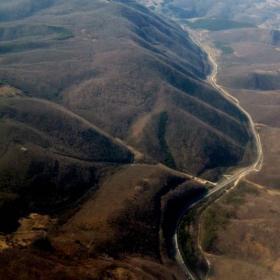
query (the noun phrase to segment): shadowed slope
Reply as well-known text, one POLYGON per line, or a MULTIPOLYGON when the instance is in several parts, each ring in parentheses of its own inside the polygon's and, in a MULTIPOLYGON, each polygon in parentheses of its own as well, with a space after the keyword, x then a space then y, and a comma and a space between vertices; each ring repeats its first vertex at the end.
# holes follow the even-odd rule
POLYGON ((1 212, 1 220, 0 231, 10 230, 17 225, 19 217, 33 211, 38 212, 54 212, 59 208, 64 207, 75 201, 80 197, 91 187, 95 187, 97 173, 105 164, 128 163, 133 160, 133 155, 122 145, 98 129, 67 110, 49 102, 22 96, 19 91, 14 92, 13 88, 0 87, 0 109, 1 113, 0 124, 1 129, 0 146, 0 158, 1 212))

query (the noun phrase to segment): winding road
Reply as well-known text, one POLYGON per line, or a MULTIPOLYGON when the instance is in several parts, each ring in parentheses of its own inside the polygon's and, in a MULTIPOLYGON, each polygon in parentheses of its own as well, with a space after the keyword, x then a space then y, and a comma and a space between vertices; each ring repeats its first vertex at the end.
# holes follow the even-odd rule
MULTIPOLYGON (((215 193, 229 185, 230 183, 237 182, 243 177, 253 171, 259 171, 261 167, 261 162, 263 155, 261 143, 260 138, 255 128, 254 122, 248 112, 243 109, 236 98, 232 96, 218 85, 217 85, 215 81, 215 77, 217 74, 217 65, 209 53, 191 35, 191 32, 189 31, 190 36, 194 43, 204 51, 208 55, 208 59, 213 69, 207 79, 211 85, 219 91, 221 95, 225 97, 228 101, 235 105, 241 112, 247 116, 249 122, 249 126, 253 136, 256 148, 257 155, 253 163, 246 167, 242 169, 222 182, 195 201, 186 205, 179 218, 177 222, 176 228, 176 232, 173 238, 173 244, 175 248, 175 258, 178 263, 181 267, 186 275, 187 279, 192 280, 197 280, 192 274, 184 262, 179 246, 178 241, 178 227, 183 216, 191 209, 195 207, 198 203, 215 194, 215 193)), ((208 261, 208 265, 210 264, 208 261)))

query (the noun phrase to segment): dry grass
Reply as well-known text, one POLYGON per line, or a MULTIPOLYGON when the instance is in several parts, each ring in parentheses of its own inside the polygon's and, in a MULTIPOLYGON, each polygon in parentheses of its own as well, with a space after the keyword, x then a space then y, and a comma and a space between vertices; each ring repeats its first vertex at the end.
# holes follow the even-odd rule
MULTIPOLYGON (((229 218, 229 223, 225 229, 220 229, 217 238, 214 251, 219 253, 216 255, 210 255, 210 259, 212 264, 212 279, 226 279, 221 275, 226 275, 227 279, 249 279, 279 279, 279 273, 278 267, 279 261, 279 251, 280 249, 278 239, 279 233, 279 216, 280 210, 279 203, 279 194, 275 195, 275 192, 264 189, 258 191, 257 197, 253 194, 247 194, 244 203, 238 207, 234 218, 229 218), (238 273, 233 269, 236 265, 240 266, 238 273)), ((225 203, 227 196, 218 203, 225 203)))
POLYGON ((209 277, 209 280, 222 280, 226 279, 231 280, 249 280, 253 279, 260 280, 278 280, 280 276, 269 269, 263 267, 249 261, 224 257, 209 255, 209 259, 212 267, 212 271, 209 277))
MULTIPOLYGON (((279 86, 279 60, 278 51, 271 44, 269 36, 270 30, 256 30, 254 31, 242 31, 224 32, 213 34, 214 41, 218 38, 223 41, 231 43, 238 56, 227 58, 221 56, 218 61, 219 66, 218 81, 228 91, 238 99, 240 103, 249 113, 257 124, 256 126, 261 138, 264 158, 261 170, 246 177, 248 183, 252 182, 251 186, 259 190, 257 198, 254 194, 248 194, 242 197, 242 203, 236 208, 235 216, 229 219, 229 224, 223 229, 219 230, 213 251, 216 255, 209 255, 212 268, 210 279, 279 279, 279 256, 280 249, 278 240, 279 234, 279 184, 280 148, 279 139, 280 135, 279 110, 280 103, 279 86), (251 79, 254 72, 255 80, 251 79), (251 89, 247 90, 249 83, 251 89)), ((219 201, 223 205, 229 199, 230 194, 219 201)))
POLYGON ((186 176, 180 174, 173 171, 169 171, 159 166, 143 165, 134 165, 121 168, 118 172, 108 178, 100 187, 96 193, 64 227, 68 234, 78 233, 83 242, 90 244, 92 252, 104 251, 111 255, 122 253, 132 253, 149 255, 154 258, 159 258, 159 235, 161 204, 161 198, 165 193, 169 193, 177 185, 186 180, 186 176))
POLYGON ((50 102, 18 95, 16 90, 5 87, 5 96, 0 96, 1 117, 0 156, 1 206, 1 219, 6 222, 1 223, 1 231, 9 231, 15 229, 19 218, 31 212, 53 213, 75 202, 91 188, 95 187, 98 172, 106 165, 119 164, 124 156, 129 164, 133 159, 132 154, 123 143, 120 143, 88 122, 64 108, 50 102), (10 95, 13 91, 17 95, 10 95))
MULTIPOLYGON (((183 206, 186 201, 204 189, 197 183, 192 181, 183 174, 160 166, 142 165, 128 165, 113 171, 109 169, 101 177, 98 191, 90 195, 88 201, 82 205, 71 220, 61 218, 58 225, 50 223, 48 217, 43 217, 32 215, 31 219, 23 219, 20 230, 25 230, 24 235, 20 234, 14 242, 8 242, 10 249, 0 252, 0 273, 8 277, 2 279, 23 279, 19 277, 34 277, 39 275, 42 279, 53 277, 64 277, 68 279, 103 279, 130 280, 181 279, 183 275, 176 263, 170 257, 170 247, 165 247, 169 243, 163 237, 170 239, 169 232, 174 225, 174 207, 165 207, 168 202, 183 206), (34 226, 39 232, 44 231, 44 236, 34 234, 34 226), (49 265, 53 267, 51 273, 46 269, 49 265), (19 276, 14 273, 15 269, 20 269, 19 276), (63 222, 68 222, 63 226, 59 226, 63 222), (181 202, 183 193, 185 201, 181 202), (186 184, 180 185, 183 181, 186 184), (12 262, 8 261, 13 258, 12 262)), ((0 246, 8 244, 1 241, 0 246)), ((175 211, 180 211, 180 207, 175 211)))
MULTIPOLYGON (((0 15, 5 15, 5 19, 21 18, 17 26, 13 22, 1 23, 8 42, 0 42, 1 58, 0 79, 21 90, 23 96, 0 95, 1 117, 1 186, 6 208, 0 213, 6 219, 4 225, 31 211, 59 214, 60 220, 59 228, 53 228, 46 238, 41 238, 25 249, 4 250, 0 255, 0 274, 9 279, 132 279, 181 279, 182 275, 172 258, 171 236, 174 232, 178 214, 187 201, 202 192, 204 188, 197 182, 191 180, 182 174, 159 166, 145 165, 117 165, 132 163, 132 149, 113 137, 125 140, 140 152, 136 154, 141 161, 142 153, 151 162, 162 162, 180 170, 201 174, 215 180, 223 168, 239 163, 244 155, 244 149, 250 138, 245 116, 203 80, 209 68, 204 55, 177 25, 165 21, 134 2, 80 1, 76 0, 62 1, 55 0, 38 14, 30 14, 28 10, 21 13, 14 13, 0 6, 0 15), (29 26, 41 27, 50 23, 66 31, 63 41, 45 34, 30 33, 29 26), (23 36, 14 36, 10 28, 24 31, 23 36)), ((35 0, 28 0, 28 4, 37 4, 35 0)), ((35 11, 42 9, 40 5, 35 7, 35 11)))
POLYGON ((255 182, 270 188, 280 189, 279 181, 280 177, 279 173, 280 157, 280 146, 278 140, 280 136, 280 129, 278 128, 265 127, 261 129, 261 138, 264 151, 264 158, 262 168, 260 172, 249 176, 249 179, 255 182))
POLYGON ((0 83, 0 96, 3 97, 14 97, 18 95, 22 95, 22 92, 21 91, 14 88, 8 85, 3 85, 5 84, 1 85, 0 83))
POLYGON ((161 162, 172 167, 195 174, 199 173, 215 180, 221 168, 237 163, 243 158, 243 147, 249 139, 243 115, 206 84, 203 80, 209 68, 205 60, 205 55, 191 42, 183 31, 175 24, 163 21, 158 17, 135 3, 120 4, 95 1, 85 1, 81 6, 77 0, 71 0, 70 4, 57 5, 55 0, 53 7, 44 11, 45 17, 34 15, 23 20, 15 26, 7 23, 1 27, 6 41, 0 45, 2 49, 0 72, 0 80, 4 80, 31 96, 51 100, 60 104, 114 137, 124 140, 148 157, 151 162, 161 162), (54 40, 47 34, 37 32, 45 28, 47 24, 69 29, 76 36, 63 41, 54 40), (159 129, 158 115, 167 111, 169 120, 164 129, 159 129), (158 130, 166 131, 159 140, 158 130), (203 137, 197 137, 203 131, 203 137))

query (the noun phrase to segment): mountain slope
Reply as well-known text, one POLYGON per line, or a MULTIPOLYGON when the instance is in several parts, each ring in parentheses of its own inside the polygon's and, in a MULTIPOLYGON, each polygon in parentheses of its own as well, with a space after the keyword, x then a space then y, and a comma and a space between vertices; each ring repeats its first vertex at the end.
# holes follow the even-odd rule
POLYGON ((1 209, 0 214, 2 222, 0 226, 0 231, 9 231, 17 227, 19 218, 31 212, 54 213, 60 208, 66 207, 76 201, 90 188, 96 188, 98 172, 108 164, 119 164, 130 163, 133 159, 133 154, 125 147, 92 125, 67 110, 49 102, 23 96, 21 92, 7 86, 1 86, 0 91, 0 109, 1 113, 0 124, 1 128, 0 147, 0 185, 1 209))
POLYGON ((141 3, 155 8, 152 8, 171 16, 176 16, 176 18, 184 19, 195 18, 220 19, 231 20, 265 26, 272 26, 279 29, 278 13, 280 5, 278 1, 273 1, 265 0, 259 1, 249 0, 244 3, 244 1, 238 0, 233 1, 231 0, 220 1, 212 0, 206 2, 202 0, 179 0, 160 2, 150 2, 146 0, 140 0, 141 3))
MULTIPOLYGON (((215 178, 217 169, 234 164, 241 160, 249 136, 246 126, 246 118, 231 104, 222 97, 204 81, 209 68, 204 55, 199 49, 175 23, 165 21, 145 8, 134 2, 111 2, 85 1, 81 4, 74 0, 70 2, 54 1, 52 8, 42 10, 38 14, 17 23, 19 28, 29 31, 29 36, 3 42, 0 46, 2 50, 0 73, 0 79, 22 90, 26 95, 47 99, 62 105, 114 136, 123 139, 140 150, 154 161, 159 161, 171 167, 196 174, 202 174, 215 178), (56 34, 52 35, 44 28, 45 36, 30 36, 30 28, 37 30, 43 26, 49 26, 50 22, 63 30, 61 36, 65 34, 64 40, 58 40, 56 34), (76 36, 73 38, 66 37, 72 33, 76 36), (166 120, 160 121, 164 115, 166 120), (203 137, 197 137, 203 132, 203 137)), ((7 23, 2 27, 11 28, 7 23)))
POLYGON ((133 1, 61 0, 47 1, 48 6, 32 0, 17 0, 0 5, 0 14, 5 14, 5 18, 0 18, 0 127, 1 131, 0 144, 0 205, 1 231, 14 233, 0 236, 0 271, 5 279, 107 279, 161 279, 166 280, 182 279, 183 273, 175 262, 171 238, 176 228, 176 219, 187 202, 205 191, 205 187, 190 176, 177 170, 185 171, 215 180, 225 167, 249 160, 243 155, 247 144, 251 144, 246 117, 207 83, 205 79, 210 70, 205 56, 184 31, 177 25, 160 17, 133 1), (30 4, 32 8, 22 13, 22 5, 30 4), (136 157, 131 150, 140 150, 142 157, 136 157), (161 162, 177 171, 158 164, 161 162), (20 227, 16 230, 20 216, 20 227))

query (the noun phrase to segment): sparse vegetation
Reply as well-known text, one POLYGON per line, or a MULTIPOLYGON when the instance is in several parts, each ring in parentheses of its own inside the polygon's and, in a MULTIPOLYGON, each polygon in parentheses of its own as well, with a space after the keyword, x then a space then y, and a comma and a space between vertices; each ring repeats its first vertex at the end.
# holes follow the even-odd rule
POLYGON ((235 189, 231 191, 222 199, 222 203, 215 203, 208 208, 203 215, 202 226, 203 226, 203 230, 201 238, 201 245, 205 251, 215 251, 215 243, 219 230, 223 229, 224 231, 228 224, 230 219, 235 216, 239 206, 244 204, 246 194, 254 195, 258 195, 260 193, 257 189, 242 181, 238 185, 235 189))
POLYGON ((193 9, 184 9, 176 6, 172 4, 169 4, 168 7, 168 9, 180 19, 185 19, 195 17, 197 14, 195 10, 193 9))
POLYGON ((131 153, 126 150, 125 146, 121 146, 97 130, 68 111, 49 102, 43 102, 35 99, 21 97, 7 98, 1 97, 0 106, 1 110, 6 116, 6 120, 1 120, 0 124, 2 129, 7 132, 1 135, 0 142, 4 154, 0 160, 0 172, 1 192, 0 197, 2 201, 0 215, 3 222, 0 226, 0 231, 9 231, 14 229, 20 216, 32 212, 42 212, 55 211, 72 203, 80 197, 90 188, 95 188, 97 172, 106 164, 130 163, 133 158, 131 153), (14 109, 10 108, 11 101, 14 109), (25 105, 32 104, 32 106, 25 105))
MULTIPOLYGON (((4 23, 0 34, 6 41, 2 43, 0 80, 21 90, 21 95, 3 93, 0 97, 1 126, 0 147, 0 178, 2 210, 0 214, 2 230, 7 232, 15 230, 18 218, 33 212, 55 215, 59 218, 58 226, 47 232, 48 238, 18 252, 16 247, 0 253, 0 260, 8 264, 0 267, 0 274, 15 280, 17 271, 21 271, 21 278, 32 277, 60 279, 147 279, 147 275, 157 279, 169 280, 180 279, 173 261, 170 248, 171 236, 175 229, 174 219, 186 202, 195 197, 205 189, 197 183, 186 179, 186 175, 155 164, 161 162, 174 168, 215 178, 221 169, 242 159, 245 145, 250 138, 244 115, 204 81, 209 69, 205 55, 175 23, 169 22, 133 1, 113 2, 71 0, 67 1, 48 0, 45 6, 34 0, 20 0, 9 4, 16 9, 14 14, 10 13, 8 6, 0 7, 1 20, 22 19, 16 23, 4 23), (122 139, 146 155, 146 160, 156 165, 133 164, 133 156, 128 147, 113 137, 122 139), (18 13, 25 3, 31 9, 18 13), (73 37, 74 30, 79 40, 64 40, 73 37), (166 260, 172 264, 169 268, 161 264, 166 260), (46 271, 47 266, 56 268, 51 271, 46 271)), ((186 241, 184 251, 192 263, 196 261, 193 253, 192 234, 182 232, 181 241, 186 241)), ((166 6, 171 2, 166 0, 166 6)))
MULTIPOLYGON (((207 257, 211 263, 211 269, 209 278, 218 279, 235 279, 241 276, 245 279, 279 279, 279 251, 279 173, 276 168, 279 164, 279 123, 279 97, 275 93, 279 91, 279 34, 277 34, 279 27, 279 11, 280 3, 268 1, 259 2, 248 0, 245 5, 239 1, 232 1, 174 0, 171 4, 178 8, 194 7, 200 17, 212 17, 247 21, 263 27, 259 29, 253 28, 239 29, 216 32, 200 32, 202 36, 206 35, 206 40, 222 42, 221 49, 224 55, 219 57, 214 53, 214 57, 218 58, 219 69, 217 77, 219 83, 227 91, 234 95, 257 123, 257 128, 260 135, 264 150, 264 160, 261 171, 250 174, 246 179, 257 184, 253 189, 253 193, 245 193, 237 187, 238 192, 230 192, 219 202, 223 208, 236 211, 233 217, 224 229, 218 229, 218 237, 214 242, 214 248, 207 257), (234 55, 228 56, 233 53, 229 46, 234 47, 234 55)), ((178 16, 175 11, 164 6, 164 13, 167 14, 171 11, 172 16, 178 16)))
POLYGON ((58 34, 58 36, 53 39, 56 40, 64 40, 74 37, 74 35, 72 31, 66 28, 57 26, 46 26, 58 34))
POLYGON ((216 48, 220 49, 221 50, 223 55, 228 55, 233 54, 234 51, 230 45, 226 43, 218 41, 215 41, 214 43, 216 48))
POLYGON ((205 201, 200 202, 196 207, 189 210, 183 217, 180 223, 178 230, 178 241, 181 252, 185 263, 190 271, 192 271, 192 275, 196 275, 198 279, 204 279, 207 272, 207 264, 204 257, 201 252, 197 245, 198 245, 198 238, 200 217, 202 212, 211 204, 212 204, 215 199, 213 197, 205 201))
POLYGON ((197 261, 197 257, 195 253, 195 244, 193 244, 195 241, 193 237, 191 235, 192 229, 194 225, 196 215, 194 211, 189 211, 183 218, 180 224, 178 231, 178 241, 180 245, 181 248, 180 248, 183 253, 184 259, 189 266, 194 269, 196 261, 197 261))
POLYGON ((13 0, 11 1, 3 1, 1 2, 0 13, 0 22, 6 21, 7 22, 15 20, 23 19, 32 15, 41 10, 48 8, 53 4, 53 0, 46 0, 42 1, 32 0, 13 0))
POLYGON ((206 251, 210 251, 213 249, 214 243, 217 237, 218 230, 221 228, 225 229, 226 225, 228 224, 229 220, 234 214, 234 212, 230 211, 222 206, 216 203, 214 203, 214 204, 210 206, 208 210, 206 210, 203 216, 203 220, 202 224, 203 228, 203 234, 201 240, 201 244, 204 250, 206 251))
POLYGON ((258 27, 254 25, 249 23, 239 22, 229 20, 219 19, 199 19, 193 22, 187 22, 187 25, 192 28, 195 29, 204 29, 213 31, 224 30, 242 28, 254 28, 258 27))
POLYGON ((166 112, 162 112, 159 114, 158 133, 158 137, 160 145, 161 148, 165 156, 163 163, 171 168, 174 168, 175 170, 176 166, 174 160, 170 152, 165 139, 166 135, 166 127, 168 119, 168 113, 166 112))
POLYGON ((247 183, 243 181, 239 183, 237 188, 229 193, 227 195, 225 199, 227 204, 235 205, 236 206, 244 204, 246 194, 255 195, 257 196, 259 193, 258 189, 255 188, 251 186, 247 183))
POLYGON ((121 15, 109 5, 104 6, 101 13, 97 2, 91 1, 82 6, 73 0, 76 12, 67 14, 69 7, 65 7, 66 14, 61 18, 56 15, 63 10, 63 5, 48 10, 51 25, 34 15, 37 24, 31 24, 28 18, 16 26, 5 27, 3 38, 10 40, 0 45, 0 50, 4 57, 0 69, 0 79, 12 84, 30 96, 51 100, 62 105, 101 128, 114 137, 122 139, 146 155, 149 162, 161 162, 171 167, 197 174, 207 174, 209 179, 216 179, 220 169, 226 165, 235 164, 242 158, 243 147, 248 139, 247 128, 243 126, 245 118, 234 106, 225 100, 214 90, 209 89, 202 81, 205 77, 205 72, 209 67, 205 60, 205 56, 196 46, 191 43, 182 30, 169 23, 165 25, 158 17, 150 15, 150 10, 145 10, 137 4, 127 3, 121 8, 126 11, 121 15), (74 23, 78 21, 82 23, 80 28, 83 39, 67 41, 63 40, 72 36, 72 30, 78 30, 74 23), (137 133, 133 133, 134 128, 149 114, 151 115, 137 133), (197 136, 202 130, 204 135, 198 140, 197 136), (128 48, 127 40, 135 43, 128 48), (98 55, 93 57, 92 46, 98 55), (17 60, 17 68, 14 67, 14 59, 17 60), (66 52, 65 48, 71 48, 71 52, 66 52), (109 22, 106 14, 111 14, 109 22), (64 19, 69 16, 68 24, 64 19), (167 120, 164 114, 159 111, 166 112, 167 120), (93 44, 88 44, 92 38, 93 44), (9 54, 13 57, 8 59, 9 54), (160 111, 158 107, 163 107, 160 111))
POLYGON ((12 53, 18 53, 33 50, 42 48, 41 49, 48 47, 50 44, 46 42, 19 42, 17 43, 4 43, 0 44, 0 56, 1 54, 12 53))

